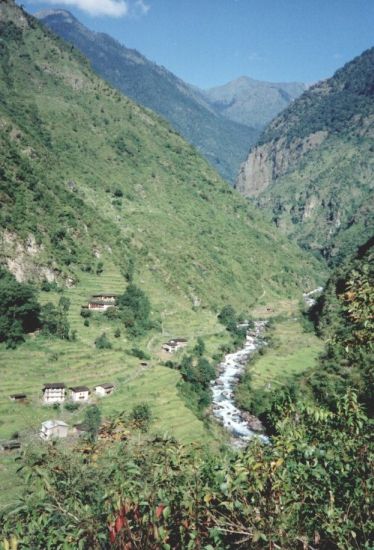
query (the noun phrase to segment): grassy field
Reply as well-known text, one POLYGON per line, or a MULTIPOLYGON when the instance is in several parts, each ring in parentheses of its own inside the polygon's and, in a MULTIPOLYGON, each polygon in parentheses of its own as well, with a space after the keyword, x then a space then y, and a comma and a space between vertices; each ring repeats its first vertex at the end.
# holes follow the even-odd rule
POLYGON ((237 402, 243 409, 250 409, 252 398, 258 390, 273 393, 279 388, 290 383, 295 376, 315 366, 324 344, 313 332, 305 332, 302 325, 298 302, 294 300, 280 300, 270 304, 258 306, 252 311, 254 318, 267 319, 274 318, 275 323, 268 333, 271 338, 269 346, 264 348, 264 353, 256 356, 253 361, 248 364, 246 373, 238 387, 236 393, 237 402))
POLYGON ((294 317, 277 323, 274 331, 273 342, 273 347, 265 352, 264 356, 260 356, 250 368, 252 375, 252 386, 254 390, 266 387, 270 389, 274 389, 278 386, 287 383, 296 375, 308 369, 314 365, 319 355, 323 348, 323 343, 312 333, 305 333, 298 319, 294 317))

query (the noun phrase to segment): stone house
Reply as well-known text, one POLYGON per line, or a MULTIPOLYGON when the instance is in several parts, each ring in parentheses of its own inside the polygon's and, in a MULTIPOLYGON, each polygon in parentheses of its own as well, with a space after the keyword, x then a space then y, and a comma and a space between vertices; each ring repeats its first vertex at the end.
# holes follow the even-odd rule
POLYGON ((68 429, 69 429, 68 425, 64 422, 60 420, 49 420, 42 423, 40 433, 40 437, 45 440, 50 440, 56 438, 66 438, 68 434, 68 429))
POLYGON ((23 393, 16 393, 18 394, 13 394, 9 396, 9 397, 11 401, 19 402, 23 402, 27 399, 27 395, 23 393))
POLYGON ((116 303, 117 295, 112 293, 101 293, 92 296, 89 301, 88 305, 88 309, 94 311, 105 311, 111 307, 115 307, 116 303))
POLYGON ((175 338, 177 339, 172 339, 162 345, 162 349, 167 352, 169 353, 173 353, 187 346, 187 339, 181 338, 175 338))

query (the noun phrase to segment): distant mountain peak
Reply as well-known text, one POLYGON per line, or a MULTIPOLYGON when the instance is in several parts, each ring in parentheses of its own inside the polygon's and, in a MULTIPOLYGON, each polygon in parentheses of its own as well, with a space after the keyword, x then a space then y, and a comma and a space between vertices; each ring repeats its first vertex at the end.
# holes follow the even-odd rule
POLYGON ((78 21, 68 10, 62 9, 44 9, 34 14, 34 16, 38 19, 43 19, 47 17, 54 16, 60 16, 70 21, 68 22, 78 22, 78 21))

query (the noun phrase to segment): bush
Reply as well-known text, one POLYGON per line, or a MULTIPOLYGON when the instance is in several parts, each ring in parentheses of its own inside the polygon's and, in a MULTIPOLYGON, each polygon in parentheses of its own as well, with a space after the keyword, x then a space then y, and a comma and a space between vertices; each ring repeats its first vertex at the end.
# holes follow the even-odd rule
POLYGON ((80 313, 81 316, 86 319, 87 318, 91 317, 91 311, 86 307, 82 307, 80 313))
POLYGON ((130 420, 134 423, 135 427, 139 429, 144 432, 148 431, 150 424, 152 420, 152 412, 150 406, 146 403, 142 403, 133 407, 133 408, 130 414, 130 420))
POLYGON ((106 333, 104 331, 95 341, 95 347, 98 349, 111 349, 112 347, 112 345, 107 337, 106 333))
POLYGON ((134 356, 142 360, 149 360, 151 357, 148 353, 138 348, 132 348, 131 353, 134 356))
POLYGON ((64 409, 65 409, 70 412, 73 412, 79 409, 80 408, 80 404, 76 402, 68 402, 64 404, 64 409))

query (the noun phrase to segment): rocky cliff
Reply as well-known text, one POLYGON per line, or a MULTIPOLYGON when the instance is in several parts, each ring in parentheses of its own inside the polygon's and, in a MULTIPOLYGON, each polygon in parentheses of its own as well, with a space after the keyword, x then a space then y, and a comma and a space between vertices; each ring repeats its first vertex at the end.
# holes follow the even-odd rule
POLYGON ((331 79, 317 84, 306 92, 275 119, 265 130, 240 170, 236 187, 242 194, 253 199, 258 205, 269 213, 274 223, 289 235, 297 239, 301 245, 316 250, 329 260, 333 261, 353 250, 367 232, 373 229, 373 213, 370 203, 373 193, 374 153, 374 48, 365 52, 337 72, 331 79))

